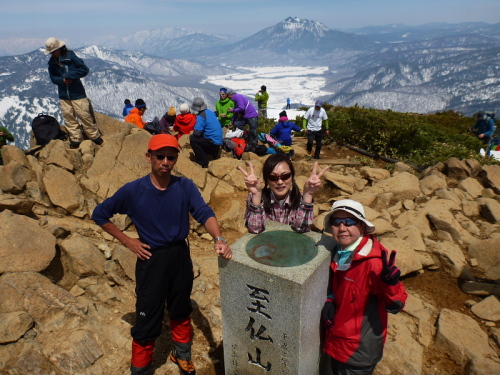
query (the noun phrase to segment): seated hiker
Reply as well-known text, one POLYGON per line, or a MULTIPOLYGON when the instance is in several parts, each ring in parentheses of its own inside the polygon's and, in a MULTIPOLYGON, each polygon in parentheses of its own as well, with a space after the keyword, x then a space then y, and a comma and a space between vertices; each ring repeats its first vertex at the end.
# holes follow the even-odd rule
POLYGON ((134 124, 140 128, 144 128, 144 124, 147 122, 143 121, 142 117, 147 109, 146 104, 143 99, 137 99, 135 102, 134 108, 132 108, 127 116, 125 117, 124 122, 126 122, 134 124))
POLYGON ((124 106, 122 114, 125 118, 127 116, 132 108, 134 108, 134 105, 132 105, 130 99, 125 99, 124 102, 124 106))
POLYGON ((196 158, 196 163, 200 165, 204 168, 207 168, 209 164, 209 157, 216 159, 223 141, 222 129, 214 112, 208 109, 207 106, 202 98, 195 98, 191 107, 193 111, 197 113, 197 117, 194 131, 190 136, 190 143, 196 158))
POLYGON ((280 117, 279 121, 273 128, 269 133, 276 138, 282 145, 287 146, 292 146, 292 139, 291 135, 292 131, 301 131, 302 129, 298 127, 294 122, 288 121, 288 117, 284 116, 280 117))
POLYGON ((295 181, 295 169, 289 157, 279 152, 268 157, 263 166, 264 185, 255 174, 254 168, 251 161, 248 165, 248 170, 238 167, 243 174, 245 183, 249 191, 245 216, 245 225, 250 233, 259 233, 265 230, 265 219, 290 225, 294 231, 301 233, 309 231, 314 218, 313 207, 313 196, 321 186, 321 177, 330 167, 325 167, 321 172, 317 173, 318 164, 315 163, 309 179, 305 182, 302 195, 295 181))
POLYGON ((176 116, 176 111, 175 107, 171 106, 167 112, 165 114, 160 120, 160 125, 165 129, 167 133, 170 133, 173 128, 175 122, 176 116))
POLYGON ((173 129, 177 134, 176 136, 178 140, 184 134, 188 135, 193 131, 196 121, 196 116, 190 112, 190 106, 186 103, 184 103, 179 106, 180 114, 175 117, 173 129))

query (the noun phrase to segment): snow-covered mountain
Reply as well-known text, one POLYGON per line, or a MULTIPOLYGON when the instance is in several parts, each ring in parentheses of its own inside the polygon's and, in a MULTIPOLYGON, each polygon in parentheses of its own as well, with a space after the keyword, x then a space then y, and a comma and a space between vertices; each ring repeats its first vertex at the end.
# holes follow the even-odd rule
POLYGON ((214 48, 228 45, 237 41, 236 37, 225 35, 204 34, 184 28, 166 28, 162 29, 153 29, 140 31, 125 37, 103 37, 90 41, 85 44, 94 44, 116 50, 140 51, 150 55, 168 58, 180 58, 185 59, 191 56, 196 55, 200 56, 214 48))
POLYGON ((356 105, 384 109, 390 108, 397 111, 426 113, 451 109, 470 115, 480 110, 500 110, 500 41, 491 36, 484 36, 473 33, 469 35, 449 36, 420 42, 396 44, 363 54, 355 58, 330 76, 330 83, 324 89, 337 93, 326 99, 333 104, 347 106, 356 105), (344 78, 339 77, 338 72, 343 72, 344 78))
MULTIPOLYGON (((151 56, 138 52, 117 51, 95 46, 74 50, 90 68, 90 74, 83 80, 87 95, 91 100, 96 111, 121 119, 124 98, 129 98, 133 101, 138 98, 144 99, 149 106, 145 118, 160 117, 172 106, 178 107, 183 102, 191 103, 194 97, 202 97, 209 103, 214 103, 218 98, 218 88, 208 84, 200 84, 201 78, 210 74, 222 74, 236 71, 224 66, 211 66, 184 60, 169 60, 151 56)), ((26 54, 17 56, 0 57, 0 118, 5 126, 12 130, 16 139, 16 145, 22 148, 28 148, 32 119, 40 112, 50 114, 61 120, 56 86, 52 84, 48 75, 47 66, 48 57, 43 54, 41 49, 26 54)))
MULTIPOLYGON (((227 44, 229 39, 197 33, 182 29, 148 30, 120 40, 107 37, 106 43, 122 50, 93 45, 75 50, 92 69, 84 81, 87 92, 97 111, 120 118, 124 98, 143 98, 148 104, 147 117, 160 116, 170 107, 200 96, 213 105, 217 98, 218 87, 204 83, 207 76, 236 76, 241 73, 236 67, 250 67, 275 66, 273 76, 263 70, 262 77, 254 76, 256 88, 275 78, 292 80, 283 69, 281 74, 279 67, 288 66, 329 67, 325 87, 307 87, 307 80, 302 78, 304 90, 315 91, 315 95, 334 94, 323 97, 330 103, 347 106, 354 105, 407 112, 425 113, 452 109, 470 115, 479 110, 500 111, 500 24, 430 24, 417 27, 394 25, 356 30, 357 34, 335 31, 318 22, 291 17, 238 42, 227 44), (174 59, 156 57, 159 50, 178 56, 174 59), (149 52, 124 50, 127 45, 138 49, 147 48, 149 52)), ((50 82, 47 71, 47 58, 40 49, 26 54, 0 58, 0 117, 8 128, 14 127, 19 147, 27 147, 31 120, 39 111, 59 116, 59 106, 56 87, 50 82)), ((281 90, 277 79, 275 91, 281 90)), ((233 84, 239 80, 229 78, 233 84)), ((268 88, 272 96, 272 83, 268 88)))

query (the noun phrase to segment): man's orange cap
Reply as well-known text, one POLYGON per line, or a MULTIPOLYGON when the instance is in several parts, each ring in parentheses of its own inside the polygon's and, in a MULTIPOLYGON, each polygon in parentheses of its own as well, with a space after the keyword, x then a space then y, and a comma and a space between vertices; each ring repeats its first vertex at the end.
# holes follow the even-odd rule
POLYGON ((148 149, 149 150, 156 150, 160 149, 164 147, 171 147, 176 148, 179 152, 180 150, 179 145, 177 139, 173 136, 169 134, 159 134, 152 136, 149 142, 148 149))

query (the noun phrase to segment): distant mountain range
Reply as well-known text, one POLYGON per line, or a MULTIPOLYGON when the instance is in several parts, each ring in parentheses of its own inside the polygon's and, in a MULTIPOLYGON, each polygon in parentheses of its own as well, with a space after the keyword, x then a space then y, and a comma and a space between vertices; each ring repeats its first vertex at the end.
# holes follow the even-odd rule
MULTIPOLYGON (((376 26, 346 31, 333 30, 318 22, 292 17, 288 18, 247 38, 240 40, 225 36, 200 34, 186 29, 159 29, 142 31, 123 38, 105 37, 90 46, 76 49, 77 54, 82 57, 91 68, 92 73, 85 79, 85 87, 97 111, 120 118, 124 98, 144 98, 149 105, 148 116, 161 115, 171 105, 177 105, 196 96, 204 97, 209 103, 217 100, 217 87, 201 84, 202 78, 209 75, 230 73, 238 74, 238 67, 253 66, 329 66, 325 90, 336 93, 323 99, 332 104, 348 106, 354 105, 407 112, 425 113, 452 109, 471 115, 479 110, 496 110, 500 108, 500 24, 471 23, 455 24, 430 24, 414 27, 403 25, 376 26)), ((19 146, 26 147, 31 119, 41 110, 59 116, 59 107, 55 87, 49 80, 46 67, 47 58, 40 49, 23 55, 0 57, 0 116, 6 124, 14 124, 19 146)))

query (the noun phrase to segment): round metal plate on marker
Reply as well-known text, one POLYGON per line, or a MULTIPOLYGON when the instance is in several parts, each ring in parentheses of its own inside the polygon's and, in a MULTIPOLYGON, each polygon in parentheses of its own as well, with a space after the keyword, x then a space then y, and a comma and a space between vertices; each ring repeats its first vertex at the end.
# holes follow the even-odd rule
POLYGON ((246 251, 249 257, 262 264, 278 267, 289 267, 302 265, 314 259, 318 252, 318 250, 313 239, 303 234, 290 231, 270 231, 261 233, 249 240, 246 246, 246 251))

